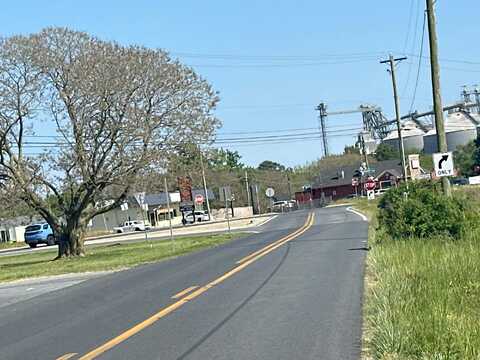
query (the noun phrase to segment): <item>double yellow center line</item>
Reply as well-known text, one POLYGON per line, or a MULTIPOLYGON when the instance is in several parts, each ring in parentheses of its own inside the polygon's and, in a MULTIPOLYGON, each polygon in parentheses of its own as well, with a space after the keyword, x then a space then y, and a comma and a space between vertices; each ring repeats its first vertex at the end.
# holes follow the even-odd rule
MULTIPOLYGON (((290 241, 304 233, 314 224, 314 213, 310 213, 304 225, 292 233, 257 251, 238 261, 236 267, 204 286, 200 287, 186 296, 156 313, 150 317, 129 329, 86 354, 82 356, 79 360, 90 360, 95 358, 126 340, 139 332, 182 306, 189 301, 194 299, 211 288, 219 284, 235 274, 239 272, 254 262, 290 241)), ((180 296, 189 292, 185 291, 176 295, 180 296)), ((185 290, 193 290, 193 287, 185 290)))

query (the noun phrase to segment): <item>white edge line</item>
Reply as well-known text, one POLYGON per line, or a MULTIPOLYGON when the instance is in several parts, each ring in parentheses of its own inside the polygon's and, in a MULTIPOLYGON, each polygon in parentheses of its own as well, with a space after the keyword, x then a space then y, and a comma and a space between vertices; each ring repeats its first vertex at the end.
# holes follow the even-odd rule
POLYGON ((363 219, 361 220, 368 222, 368 218, 363 214, 353 209, 351 208, 353 207, 348 207, 346 210, 359 216, 363 219))
POLYGON ((354 204, 352 203, 342 203, 344 204, 340 204, 328 205, 324 207, 326 208, 330 208, 341 207, 350 206, 354 204))
POLYGON ((276 218, 277 217, 279 216, 277 215, 275 215, 257 225, 255 226, 257 227, 262 226, 272 220, 276 218))

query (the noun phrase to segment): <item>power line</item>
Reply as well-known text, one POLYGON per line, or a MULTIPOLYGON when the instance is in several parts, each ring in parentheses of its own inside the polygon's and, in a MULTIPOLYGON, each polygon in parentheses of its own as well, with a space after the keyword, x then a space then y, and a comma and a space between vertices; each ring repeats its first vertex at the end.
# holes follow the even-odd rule
POLYGON ((366 59, 333 61, 325 62, 311 62, 307 63, 303 62, 301 63, 279 64, 187 64, 191 67, 216 68, 283 68, 306 67, 311 67, 329 65, 340 65, 356 63, 365 62, 370 62, 377 59, 377 57, 371 57, 373 58, 366 59))
POLYGON ((262 130, 246 131, 242 131, 222 132, 218 134, 220 135, 231 135, 252 134, 267 133, 288 132, 301 131, 314 130, 318 130, 318 128, 314 127, 310 127, 312 128, 301 128, 287 129, 267 130, 262 130))
MULTIPOLYGON (((261 130, 239 131, 225 132, 221 132, 217 134, 219 135, 236 135, 247 134, 276 133, 289 132, 304 131, 308 131, 313 130, 318 131, 318 127, 310 127, 306 128, 297 128, 283 129, 261 130)), ((354 124, 345 124, 343 125, 338 125, 330 126, 329 129, 338 130, 346 129, 346 128, 350 129, 354 124)))
MULTIPOLYGON (((250 67, 265 66, 269 67, 278 65, 283 66, 310 66, 342 63, 344 59, 347 63, 351 62, 372 60, 376 59, 380 56, 385 55, 384 52, 366 52, 354 53, 332 54, 308 55, 252 55, 230 54, 216 54, 196 53, 170 52, 171 55, 189 58, 210 59, 229 61, 264 61, 295 62, 292 64, 200 64, 194 66, 204 66, 221 67, 225 66, 229 67, 248 66, 250 67)), ((476 61, 463 60, 446 58, 440 58, 441 61, 446 62, 458 63, 472 65, 480 65, 480 62, 476 61)), ((415 28, 414 36, 408 38, 416 39, 421 11, 418 11, 415 23, 415 28)), ((411 53, 405 53, 405 49, 400 53, 413 57, 419 57, 415 52, 415 43, 414 41, 411 53)), ((418 2, 419 10, 421 4, 418 2)), ((424 57, 424 59, 429 59, 429 57, 424 57)), ((413 20, 413 16, 409 21, 413 20)))
MULTIPOLYGON (((454 63, 472 65, 480 65, 480 62, 479 62, 464 60, 453 59, 443 58, 438 59, 443 62, 447 62, 454 63)), ((408 56, 418 58, 419 56, 420 55, 414 54, 405 54, 408 55, 408 56)), ((428 56, 422 56, 421 58, 424 60, 429 60, 432 59, 428 56)))
MULTIPOLYGON (((263 133, 266 134, 286 132, 292 132, 292 134, 288 134, 271 136, 270 135, 260 136, 261 137, 274 137, 293 136, 309 134, 315 133, 320 134, 317 128, 299 128, 297 129, 288 129, 268 130, 264 130, 250 131, 240 132, 222 133, 217 135, 222 135, 233 134, 231 135, 240 134, 259 134, 263 133), (300 133, 295 133, 298 131, 308 131, 310 132, 304 134, 300 133), (313 131, 309 131, 310 130, 315 130, 313 131)), ((343 131, 356 130, 360 130, 363 128, 356 126, 358 127, 352 127, 353 124, 349 124, 338 128, 333 126, 327 133, 334 133, 343 131)), ((218 138, 218 140, 234 140, 239 138, 218 138)), ((241 137, 240 139, 249 138, 247 137, 241 137)))
MULTIPOLYGON (((414 31, 412 39, 412 44, 410 52, 414 53, 416 49, 416 41, 418 29, 419 21, 419 15, 421 7, 420 5, 420 1, 416 0, 417 4, 417 10, 415 19, 415 24, 414 31)), ((404 85, 402 91, 402 96, 405 94, 409 86, 411 77, 412 69, 412 65, 410 62, 406 64, 408 64, 408 68, 407 77, 404 85)), ((402 54, 405 54, 406 45, 403 50, 402 54)), ((413 2, 412 0, 412 4, 413 6, 413 2)))
POLYGON ((352 53, 331 54, 309 55, 253 55, 231 54, 216 54, 194 53, 172 52, 169 54, 176 56, 188 58, 212 59, 217 60, 238 61, 238 60, 247 61, 310 61, 330 59, 339 59, 366 58, 378 56, 384 54, 381 52, 374 52, 352 53))
POLYGON ((425 36, 426 20, 426 12, 424 12, 421 43, 420 48, 419 60, 415 85, 412 99, 410 107, 410 114, 413 110, 413 109, 417 92, 419 81, 421 70, 421 60, 423 55, 424 41, 425 36))
POLYGON ((308 108, 312 108, 314 106, 311 104, 278 104, 274 105, 242 105, 224 106, 220 106, 220 109, 216 109, 219 110, 226 110, 245 109, 262 109, 281 108, 302 107, 308 108))
POLYGON ((413 16, 413 12, 414 8, 415 0, 410 0, 409 16, 407 17, 409 18, 407 28, 407 33, 404 45, 404 48, 403 52, 405 52, 407 48, 410 36, 412 22, 413 16))
MULTIPOLYGON (((291 137, 304 136, 316 134, 320 135, 322 133, 318 131, 310 131, 312 132, 300 133, 289 134, 279 135, 271 135, 257 136, 247 137, 221 138, 216 140, 219 141, 224 141, 249 140, 257 140, 275 138, 287 138, 291 137)), ((359 127, 354 127, 356 128, 350 128, 346 129, 338 130, 327 131, 327 134, 335 134, 340 132, 357 130, 361 130, 363 128, 359 127)))

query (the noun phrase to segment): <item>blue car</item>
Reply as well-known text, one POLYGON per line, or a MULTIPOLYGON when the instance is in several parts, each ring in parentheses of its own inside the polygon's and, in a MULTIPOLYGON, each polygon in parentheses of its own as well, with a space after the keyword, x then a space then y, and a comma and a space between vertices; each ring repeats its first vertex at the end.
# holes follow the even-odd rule
POLYGON ((52 228, 50 226, 48 223, 43 223, 41 224, 33 224, 26 227, 24 237, 25 241, 31 248, 35 248, 38 244, 43 243, 49 245, 55 245, 56 243, 52 228))

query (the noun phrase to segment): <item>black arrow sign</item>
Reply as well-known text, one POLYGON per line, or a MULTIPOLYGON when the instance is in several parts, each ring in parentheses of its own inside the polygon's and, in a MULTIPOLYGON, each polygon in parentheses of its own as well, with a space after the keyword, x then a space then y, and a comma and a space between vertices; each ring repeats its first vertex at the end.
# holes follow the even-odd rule
POLYGON ((443 166, 443 163, 447 161, 449 157, 448 153, 447 155, 443 155, 441 160, 439 162, 439 169, 441 170, 443 166))

